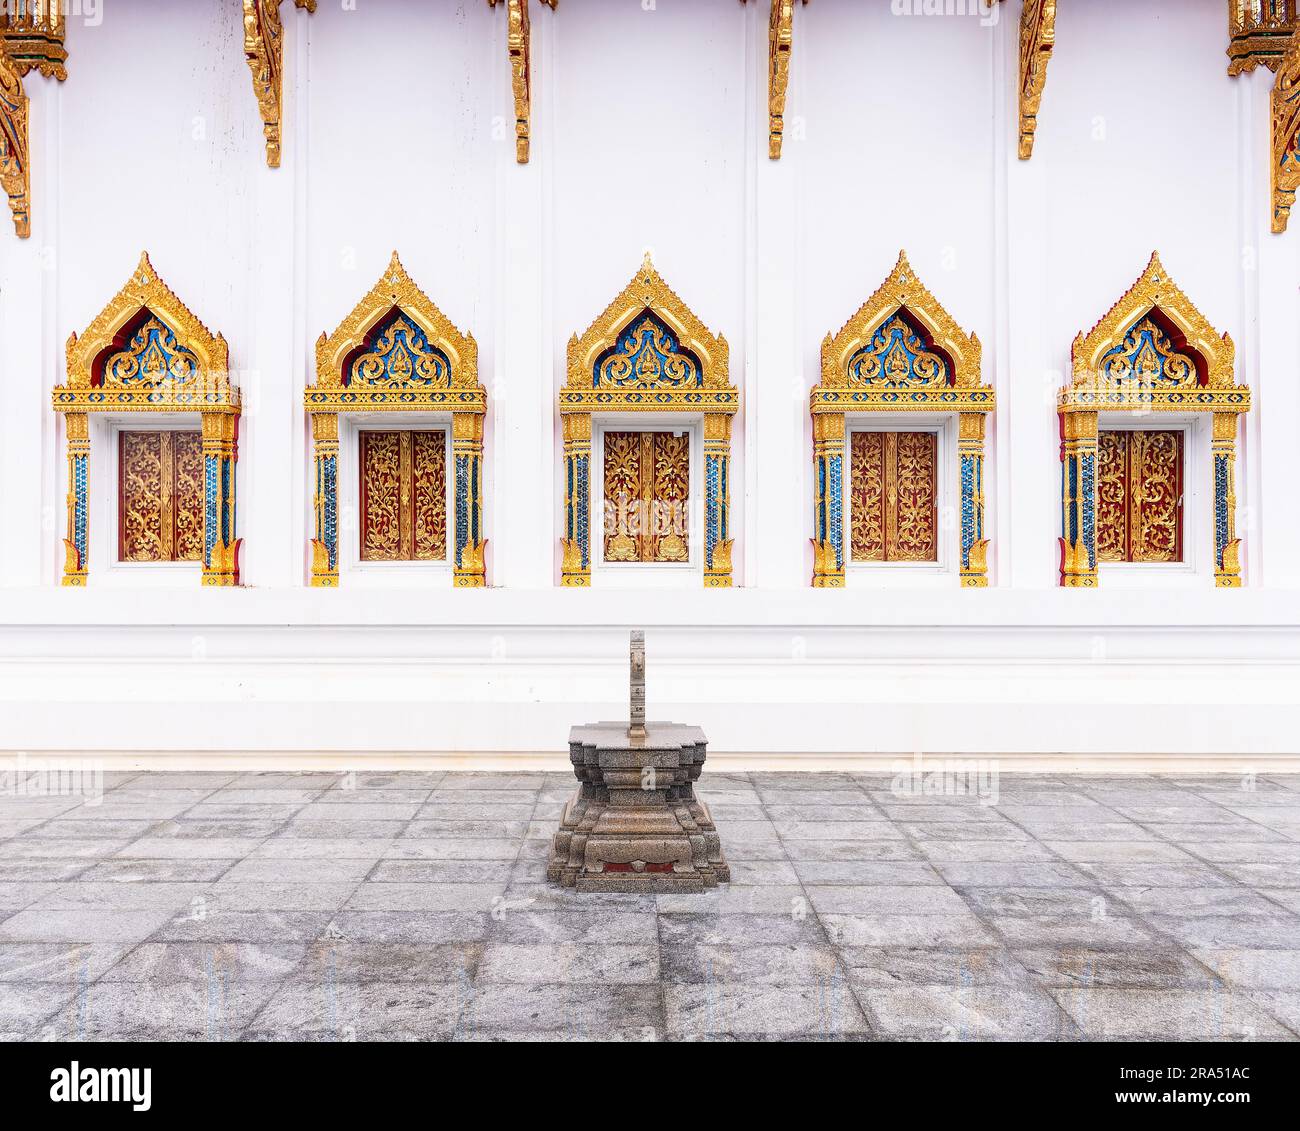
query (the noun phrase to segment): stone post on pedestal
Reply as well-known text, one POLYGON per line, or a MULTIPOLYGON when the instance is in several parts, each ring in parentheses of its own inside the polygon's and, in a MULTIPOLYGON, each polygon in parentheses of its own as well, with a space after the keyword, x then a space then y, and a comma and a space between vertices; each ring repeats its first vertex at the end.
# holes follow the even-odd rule
POLYGON ((631 634, 630 712, 628 725, 602 722, 575 726, 569 735, 570 757, 580 786, 566 807, 554 840, 546 878, 581 892, 699 892, 731 879, 729 869, 722 855, 719 837, 707 807, 695 795, 693 786, 703 769, 707 740, 698 726, 645 721, 645 634, 638 630, 631 634))

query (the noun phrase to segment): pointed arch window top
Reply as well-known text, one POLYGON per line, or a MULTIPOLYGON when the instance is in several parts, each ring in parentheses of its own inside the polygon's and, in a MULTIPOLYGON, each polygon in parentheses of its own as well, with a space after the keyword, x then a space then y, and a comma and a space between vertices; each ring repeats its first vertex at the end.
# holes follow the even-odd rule
POLYGON ((664 281, 647 254, 638 273, 581 336, 573 335, 568 346, 567 381, 560 398, 560 411, 679 410, 715 413, 735 413, 739 405, 738 390, 728 382, 728 345, 724 337, 713 334, 664 281))
POLYGON ((486 391, 478 379, 477 345, 472 335, 461 332, 411 279, 395 250, 383 275, 331 334, 321 334, 316 347, 316 384, 306 391, 306 408, 311 411, 343 411, 378 408, 415 411, 442 406, 465 412, 486 413, 486 391))
POLYGON ((220 333, 214 335, 158 276, 145 251, 129 280, 79 337, 73 332, 66 347, 67 383, 54 389, 55 407, 62 411, 119 410, 137 408, 238 412, 240 399, 228 373, 228 346, 220 333))
POLYGON ((1125 407, 1131 403, 1158 407, 1245 412, 1249 406, 1249 389, 1234 383, 1235 348, 1229 335, 1215 329, 1164 269, 1158 254, 1154 252, 1144 272, 1088 334, 1078 334, 1072 348, 1073 383, 1062 393, 1062 408, 1125 407))
POLYGON ((823 343, 821 383, 813 389, 813 411, 841 412, 864 408, 892 407, 897 409, 939 407, 955 411, 990 411, 994 406, 994 390, 980 383, 981 346, 977 335, 966 333, 919 279, 902 251, 892 272, 836 335, 827 335, 823 343))

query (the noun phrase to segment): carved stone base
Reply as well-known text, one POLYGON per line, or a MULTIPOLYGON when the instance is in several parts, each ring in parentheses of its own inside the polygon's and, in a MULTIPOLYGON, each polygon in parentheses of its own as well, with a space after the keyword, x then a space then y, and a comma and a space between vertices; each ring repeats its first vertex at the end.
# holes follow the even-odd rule
POLYGON ((707 741, 700 728, 669 723, 647 723, 645 739, 630 739, 624 723, 597 723, 573 727, 570 736, 570 756, 580 786, 565 808, 560 827, 554 838, 547 879, 582 892, 699 892, 730 880, 730 869, 723 859, 719 837, 707 807, 694 795, 693 784, 702 772, 707 741))

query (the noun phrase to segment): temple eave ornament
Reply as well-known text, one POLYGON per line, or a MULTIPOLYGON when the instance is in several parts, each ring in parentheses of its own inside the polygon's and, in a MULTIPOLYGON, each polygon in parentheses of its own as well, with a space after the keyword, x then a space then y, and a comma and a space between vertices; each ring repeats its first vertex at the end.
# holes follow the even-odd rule
POLYGON ((63 81, 67 78, 66 62, 68 57, 65 45, 66 28, 63 2, 59 0, 10 0, 8 4, 0 5, 0 37, 21 77, 34 69, 43 76, 63 81))
POLYGON ((10 54, 8 45, 0 40, 0 186, 7 196, 16 233, 21 239, 30 237, 30 183, 28 98, 23 89, 21 75, 10 54))
MULTIPOLYGON (((516 162, 520 164, 527 164, 530 156, 531 128, 531 33, 528 0, 488 0, 490 8, 504 2, 507 10, 507 47, 511 70, 511 79, 515 118, 516 162)), ((554 10, 559 0, 542 0, 542 3, 554 10)))
MULTIPOLYGON (((796 0, 770 0, 768 39, 768 104, 769 126, 769 159, 776 160, 781 157, 785 130, 785 110, 788 90, 790 61, 793 44, 793 14, 796 0)), ((809 0, 801 0, 805 6, 809 0)))
POLYGON ((1227 0, 1229 24, 1229 42, 1226 52, 1229 58, 1228 73, 1233 76, 1252 71, 1261 64, 1276 73, 1288 52, 1291 38, 1300 26, 1300 13, 1295 0, 1227 0))
POLYGON ((1026 160, 1032 156, 1038 118, 1047 76, 1047 70, 1055 42, 1056 0, 1024 0, 1020 24, 1019 73, 1019 159, 1026 160))
POLYGON ((1058 394, 1061 441, 1063 522, 1060 543, 1060 584, 1066 587, 1095 588, 1098 583, 1098 492, 1104 469, 1099 462, 1099 431, 1102 413, 1212 414, 1212 445, 1215 585, 1223 588, 1241 586, 1240 544, 1235 535, 1235 447, 1238 417, 1250 409, 1250 389, 1234 382, 1235 348, 1229 334, 1219 334, 1166 272, 1154 251, 1144 273, 1087 335, 1080 333, 1072 346, 1072 383, 1058 394))
POLYGON ((1284 57, 1279 65, 1271 96, 1271 156, 1272 232, 1285 233, 1300 183, 1300 29, 1291 38, 1284 57))
POLYGON ((330 335, 322 333, 316 345, 316 383, 304 391, 304 407, 311 417, 315 455, 315 537, 311 540, 310 585, 332 589, 339 585, 339 416, 344 414, 391 413, 451 414, 454 539, 450 552, 454 586, 462 588, 479 588, 487 584, 483 530, 483 443, 487 390, 479 383, 477 345, 472 335, 461 332, 411 278, 394 250, 384 274, 330 335))
MULTIPOLYGON (((244 50, 251 73, 254 91, 263 123, 268 167, 279 168, 281 160, 281 139, 283 104, 283 26, 279 10, 282 0, 243 0, 244 50)), ((316 0, 294 0, 295 6, 310 12, 316 11, 316 0)))
POLYGON ((888 278, 835 335, 826 335, 821 352, 821 381, 809 392, 813 423, 814 491, 813 588, 842 588, 845 583, 845 461, 849 417, 857 414, 956 413, 958 422, 958 467, 961 525, 959 560, 961 586, 974 588, 987 586, 987 550, 984 511, 984 454, 985 416, 996 408, 994 388, 980 383, 982 347, 976 334, 965 332, 918 278, 902 250, 888 278))
POLYGON ((81 335, 71 334, 66 345, 66 381, 52 390, 53 409, 64 417, 68 465, 68 519, 63 586, 85 586, 88 574, 89 458, 92 440, 89 421, 93 414, 197 414, 200 420, 203 473, 203 550, 200 575, 204 586, 238 586, 241 542, 235 534, 235 492, 240 394, 230 380, 228 348, 222 334, 212 334, 159 277, 144 251, 132 276, 81 335))

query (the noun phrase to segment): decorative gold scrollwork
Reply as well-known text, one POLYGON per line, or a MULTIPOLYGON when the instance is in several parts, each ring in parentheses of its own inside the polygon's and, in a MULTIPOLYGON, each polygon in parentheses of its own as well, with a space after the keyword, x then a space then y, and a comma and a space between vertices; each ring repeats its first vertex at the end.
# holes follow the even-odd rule
MULTIPOLYGON (((283 26, 279 8, 282 0, 243 0, 244 47, 256 97, 264 125, 267 165, 272 168, 279 168, 281 160, 281 150, 283 51, 283 26)), ((296 7, 311 12, 316 11, 316 0, 294 0, 296 7)))
POLYGON ((0 186, 7 195, 16 233, 21 238, 30 237, 30 176, 28 134, 28 98, 23 90, 21 75, 10 55, 6 44, 0 40, 0 186))

